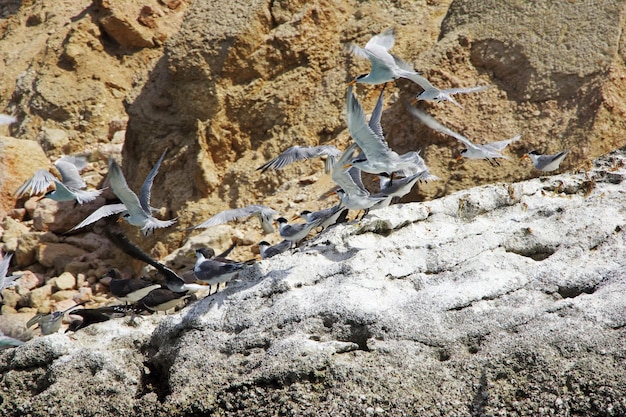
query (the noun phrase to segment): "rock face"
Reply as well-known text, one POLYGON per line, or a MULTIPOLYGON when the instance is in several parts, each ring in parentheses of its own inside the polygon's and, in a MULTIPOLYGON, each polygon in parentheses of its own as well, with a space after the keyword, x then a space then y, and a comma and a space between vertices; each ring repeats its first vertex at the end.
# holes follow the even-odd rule
POLYGON ((626 184, 626 150, 601 158, 590 173, 536 179, 525 182, 477 187, 428 202, 397 205, 374 212, 363 220, 330 228, 295 252, 257 263, 222 291, 161 320, 156 327, 145 321, 137 330, 117 321, 95 325, 73 335, 74 341, 60 335, 40 338, 0 354, 3 416, 69 414, 184 416, 193 414, 339 416, 386 415, 454 416, 493 415, 522 416, 532 415, 617 416, 626 414, 623 341, 625 337, 626 246, 623 196, 626 184))

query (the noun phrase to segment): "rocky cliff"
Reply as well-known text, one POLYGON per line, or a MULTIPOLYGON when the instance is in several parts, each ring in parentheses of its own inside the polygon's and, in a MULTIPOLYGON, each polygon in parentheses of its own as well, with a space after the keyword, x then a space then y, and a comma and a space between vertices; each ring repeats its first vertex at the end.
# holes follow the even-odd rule
POLYGON ((110 321, 71 334, 45 336, 0 354, 2 410, 5 416, 83 415, 174 416, 206 415, 239 416, 290 415, 307 416, 418 415, 422 416, 543 415, 576 416, 617 416, 626 414, 624 368, 626 257, 624 193, 626 158, 624 151, 600 159, 591 172, 474 188, 426 203, 401 204, 377 211, 364 219, 328 229, 298 250, 255 264, 219 293, 197 301, 175 315, 110 321))

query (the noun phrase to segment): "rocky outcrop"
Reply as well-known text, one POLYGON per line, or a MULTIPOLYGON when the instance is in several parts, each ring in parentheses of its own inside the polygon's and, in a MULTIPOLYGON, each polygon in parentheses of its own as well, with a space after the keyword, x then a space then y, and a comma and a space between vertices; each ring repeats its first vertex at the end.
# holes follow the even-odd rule
POLYGON ((121 319, 91 326, 71 336, 51 335, 0 353, 2 408, 4 416, 72 414, 183 416, 189 414, 340 416, 383 415, 457 416, 462 415, 529 415, 616 416, 626 414, 623 343, 626 320, 624 309, 626 243, 623 198, 626 175, 625 150, 600 159, 591 172, 473 188, 428 202, 397 205, 373 212, 364 219, 329 229, 296 251, 257 263, 219 294, 200 300, 175 315, 138 321, 137 329, 121 319))

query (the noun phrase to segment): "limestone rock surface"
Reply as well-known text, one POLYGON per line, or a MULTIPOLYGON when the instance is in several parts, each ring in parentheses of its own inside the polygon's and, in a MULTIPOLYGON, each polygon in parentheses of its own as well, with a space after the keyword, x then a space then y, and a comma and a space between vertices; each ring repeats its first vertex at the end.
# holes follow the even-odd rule
POLYGON ((397 205, 373 212, 363 220, 332 227, 294 252, 256 263, 220 292, 162 319, 149 318, 135 329, 122 319, 92 326, 71 336, 56 335, 40 338, 0 354, 2 410, 6 416, 86 413, 169 416, 184 416, 189 414, 340 416, 385 415, 454 416, 494 415, 525 416, 529 415, 616 416, 626 414, 624 368, 626 264, 626 216, 623 199, 626 188, 626 155, 624 149, 597 160, 591 172, 476 187, 428 202, 397 205), (104 407, 98 392, 109 392, 104 407))

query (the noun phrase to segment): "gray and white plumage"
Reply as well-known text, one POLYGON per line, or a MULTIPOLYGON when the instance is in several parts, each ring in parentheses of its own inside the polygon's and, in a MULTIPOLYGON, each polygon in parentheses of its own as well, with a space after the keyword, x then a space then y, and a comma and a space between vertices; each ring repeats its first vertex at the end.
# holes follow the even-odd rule
POLYGON ((535 168, 540 171, 547 172, 553 171, 558 169, 561 163, 569 152, 569 150, 565 150, 555 154, 545 155, 540 154, 538 151, 532 151, 526 154, 531 160, 535 168))
POLYGON ((384 88, 380 94, 369 125, 366 121, 363 109, 353 92, 352 86, 349 86, 347 94, 347 123, 349 132, 353 140, 360 147, 365 158, 360 157, 352 160, 350 164, 357 167, 362 171, 374 174, 402 171, 404 173, 414 173, 423 161, 417 152, 410 152, 400 155, 390 149, 383 135, 380 125, 380 116, 382 112, 382 103, 384 99, 384 88))
POLYGON ((87 163, 85 157, 73 156, 64 156, 55 162, 54 165, 61 175, 61 181, 48 171, 43 169, 39 170, 21 186, 16 193, 18 197, 24 196, 29 190, 31 196, 47 192, 44 197, 57 201, 70 201, 75 200, 80 204, 91 202, 104 190, 86 190, 87 185, 80 175, 80 171, 86 167, 87 163), (56 187, 53 191, 46 192, 48 189, 52 183, 56 187))
POLYGON ((353 143, 345 150, 340 159, 336 163, 331 176, 332 180, 341 188, 337 192, 341 199, 342 204, 348 209, 363 210, 370 208, 372 206, 385 198, 373 198, 368 191, 363 185, 361 178, 360 169, 352 165, 349 169, 343 168, 353 159, 357 144, 353 143))
POLYGON ((175 223, 175 220, 167 220, 165 221, 157 219, 151 214, 153 209, 150 205, 151 189, 154 179, 165 155, 165 150, 146 178, 142 186, 139 197, 130 189, 125 179, 120 166, 115 160, 109 158, 109 171, 108 175, 110 187, 122 203, 102 206, 71 230, 79 229, 110 215, 122 213, 123 218, 131 225, 139 227, 142 231, 144 235, 148 235, 156 228, 163 228, 168 227, 175 223))
POLYGON ((109 276, 112 278, 109 284, 109 289, 112 295, 116 297, 119 300, 126 303, 134 303, 140 300, 149 294, 153 290, 161 288, 161 285, 141 278, 130 278, 122 279, 115 270, 111 270, 104 276, 109 276))
POLYGON ((337 221, 337 220, 341 215, 343 210, 347 210, 340 203, 332 207, 320 210, 315 212, 311 212, 306 210, 300 213, 300 217, 304 219, 308 223, 312 223, 320 219, 322 220, 318 227, 322 227, 324 229, 329 226, 334 225, 337 221))
POLYGON ((38 324, 42 334, 47 335, 58 332, 61 327, 64 316, 87 302, 85 301, 68 308, 68 309, 62 311, 58 311, 48 314, 37 314, 26 323, 26 327, 29 328, 37 324, 38 324))
POLYGON ((250 205, 243 208, 229 209, 219 213, 193 228, 205 228, 222 224, 231 221, 247 217, 254 216, 258 217, 265 233, 271 233, 275 231, 273 224, 273 217, 279 213, 267 206, 259 205, 250 205))
POLYGON ((7 336, 3 335, 5 334, 0 333, 0 351, 10 348, 19 346, 23 344, 24 344, 24 342, 20 340, 7 336))
POLYGON ((318 219, 312 222, 303 223, 299 224, 289 224, 285 218, 281 217, 276 220, 279 225, 279 232, 280 236, 284 239, 294 243, 300 242, 302 240, 314 229, 322 223, 323 219, 318 219))
POLYGON ((16 279, 20 278, 22 275, 12 275, 8 276, 8 272, 11 259, 13 255, 13 253, 2 256, 2 252, 0 252, 0 299, 2 299, 2 295, 1 293, 3 289, 11 287, 17 285, 16 279))
POLYGON ((408 65, 400 59, 389 53, 395 42, 395 35, 392 27, 379 34, 372 37, 363 48, 353 44, 349 48, 350 52, 355 55, 369 60, 371 64, 371 68, 369 73, 360 75, 354 79, 354 82, 376 85, 392 81, 398 78, 405 78, 410 79, 415 72, 407 69, 408 65))
POLYGON ((210 284, 211 285, 226 282, 232 279, 232 277, 248 265, 244 262, 225 262, 218 260, 212 258, 214 254, 208 251, 207 248, 200 248, 195 251, 197 259, 194 268, 194 274, 197 279, 210 284))
POLYGON ((416 96, 416 100, 431 101, 437 102, 446 101, 451 102, 462 109, 464 107, 456 101, 452 96, 458 94, 464 94, 483 91, 491 87, 490 85, 485 85, 463 88, 438 89, 434 86, 424 77, 416 73, 410 76, 411 79, 422 87, 423 91, 416 96))
POLYGON ((380 192, 392 197, 400 198, 409 193, 414 186, 419 181, 426 181, 433 178, 426 170, 413 175, 401 178, 396 178, 392 179, 384 176, 379 176, 380 192))
POLYGON ((179 306, 181 302, 191 296, 188 294, 183 294, 171 291, 168 289, 163 288, 161 289, 156 289, 140 300, 140 303, 148 309, 152 311, 162 311, 166 312, 179 306))
POLYGON ((292 245, 291 241, 285 239, 278 243, 274 245, 270 245, 267 241, 263 241, 259 242, 258 247, 259 245, 260 254, 262 259, 267 259, 273 257, 282 253, 290 249, 292 245))
POLYGON ((431 116, 423 111, 414 108, 410 106, 406 105, 411 114, 428 127, 435 130, 453 137, 465 145, 467 148, 461 151, 461 156, 470 159, 486 159, 490 162, 498 158, 510 159, 501 153, 509 144, 520 139, 520 134, 510 139, 488 143, 483 145, 475 144, 461 134, 455 132, 444 126, 431 116))
POLYGON ((257 169, 263 172, 269 169, 281 169, 294 162, 305 160, 312 158, 326 156, 325 165, 325 173, 329 173, 334 165, 336 159, 341 155, 341 151, 334 146, 324 145, 318 146, 293 146, 284 151, 277 157, 269 161, 257 169))

